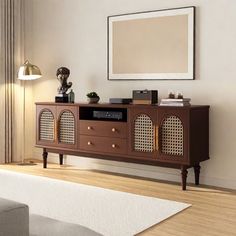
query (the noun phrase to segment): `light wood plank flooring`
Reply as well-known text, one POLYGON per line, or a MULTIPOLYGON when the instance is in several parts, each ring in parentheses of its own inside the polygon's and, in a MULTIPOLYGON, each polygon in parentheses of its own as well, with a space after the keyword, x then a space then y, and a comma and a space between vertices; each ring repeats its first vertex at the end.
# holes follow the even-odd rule
POLYGON ((187 191, 182 191, 180 186, 172 183, 165 183, 157 181, 107 173, 94 170, 85 170, 69 166, 61 166, 54 164, 49 164, 47 169, 42 169, 42 162, 34 166, 0 165, 0 169, 4 169, 31 174, 34 175, 43 176, 90 185, 127 192, 148 196, 184 202, 192 204, 192 207, 168 219, 161 223, 150 228, 139 234, 141 236, 183 236, 187 235, 196 236, 227 236, 236 235, 236 192, 234 191, 204 187, 187 186, 187 191))

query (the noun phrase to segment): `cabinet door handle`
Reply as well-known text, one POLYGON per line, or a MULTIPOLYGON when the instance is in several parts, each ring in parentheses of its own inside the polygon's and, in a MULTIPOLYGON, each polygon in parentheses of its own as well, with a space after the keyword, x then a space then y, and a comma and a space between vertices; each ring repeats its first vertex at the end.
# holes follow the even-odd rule
POLYGON ((55 119, 54 122, 54 142, 55 140, 57 135, 56 131, 57 127, 55 119))
POLYGON ((90 126, 88 126, 87 129, 90 130, 93 128, 90 126))
POLYGON ((159 127, 157 126, 155 126, 155 137, 154 135, 155 139, 155 150, 158 151, 159 147, 159 127))
POLYGON ((87 143, 89 146, 93 144, 91 143, 93 142, 89 141, 87 143))
POLYGON ((116 128, 112 128, 112 132, 116 132, 117 131, 116 128))
POLYGON ((59 139, 59 129, 58 131, 59 127, 59 120, 55 120, 54 123, 54 130, 55 128, 54 132, 54 136, 55 134, 54 139, 57 143, 59 139))
POLYGON ((116 148, 117 147, 116 144, 112 144, 112 148, 116 148))

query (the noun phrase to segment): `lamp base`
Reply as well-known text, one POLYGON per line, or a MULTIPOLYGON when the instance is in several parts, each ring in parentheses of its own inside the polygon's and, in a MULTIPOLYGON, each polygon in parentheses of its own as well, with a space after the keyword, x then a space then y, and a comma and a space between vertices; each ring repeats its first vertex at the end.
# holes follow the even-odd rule
POLYGON ((55 96, 55 102, 58 103, 68 103, 69 102, 68 95, 66 94, 64 95, 63 93, 63 96, 55 96))
POLYGON ((33 166, 38 164, 35 163, 19 163, 16 165, 23 166, 33 166))
POLYGON ((28 162, 22 162, 17 164, 17 165, 22 166, 33 166, 38 164, 33 162, 34 161, 30 161, 28 162))

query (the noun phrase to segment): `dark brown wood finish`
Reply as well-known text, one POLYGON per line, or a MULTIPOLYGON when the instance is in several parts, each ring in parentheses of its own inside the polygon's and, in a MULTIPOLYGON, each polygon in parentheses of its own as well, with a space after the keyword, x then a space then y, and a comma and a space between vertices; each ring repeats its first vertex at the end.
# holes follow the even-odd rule
POLYGON ((183 165, 182 167, 181 165, 181 169, 182 181, 182 190, 186 190, 187 177, 188 171, 187 172, 187 167, 183 165))
POLYGON ((50 111, 52 113, 54 120, 54 128, 56 125, 56 110, 57 106, 54 104, 50 104, 46 105, 37 105, 36 108, 36 142, 38 145, 47 146, 52 146, 56 145, 56 136, 54 132, 54 139, 55 140, 51 141, 40 140, 39 133, 40 135, 40 129, 39 120, 41 115, 43 111, 50 111))
POLYGON ((104 137, 89 136, 85 135, 80 135, 80 143, 79 148, 82 150, 101 153, 127 154, 127 139, 116 138, 104 137))
MULTIPOLYGON (((209 159, 209 106, 167 107, 160 107, 156 105, 133 105, 111 104, 90 104, 80 103, 73 104, 37 103, 37 133, 36 146, 43 148, 44 169, 47 165, 47 156, 48 152, 59 153, 60 164, 63 164, 63 155, 78 155, 95 158, 152 165, 161 166, 180 169, 182 178, 182 189, 186 190, 187 174, 187 169, 193 166, 195 174, 195 184, 199 185, 200 166, 199 162, 209 159), (47 109, 51 111, 57 123, 61 113, 66 110, 71 111, 75 118, 75 133, 76 141, 74 145, 58 143, 58 135, 54 142, 42 142, 39 138, 39 114, 43 109, 47 109), (178 117, 182 122, 184 133, 183 145, 184 149, 184 153, 182 156, 165 154, 162 151, 161 129, 163 120, 170 115, 178 117), (153 121, 154 131, 155 147, 153 152, 134 151, 134 124, 135 118, 140 114, 146 114, 153 121), (112 108, 121 108, 127 111, 127 121, 120 122, 114 121, 108 121, 79 119, 80 108, 87 108, 85 107, 105 109, 112 108)), ((55 124, 57 136, 60 131, 59 126, 55 124)))
MULTIPOLYGON (((46 151, 49 153, 62 153, 63 155, 67 155, 82 156, 87 158, 91 158, 109 160, 119 161, 131 163, 143 164, 157 166, 171 168, 177 169, 181 169, 182 164, 175 163, 161 162, 157 160, 151 159, 141 159, 140 157, 127 155, 123 154, 111 153, 105 153, 91 152, 93 151, 87 152, 89 151, 78 149, 80 150, 72 150, 63 148, 63 149, 56 148, 56 149, 48 147, 47 146, 46 151)), ((187 166, 188 169, 191 166, 187 166)), ((37 146, 35 147, 41 147, 39 146, 35 145, 37 146)))
POLYGON ((190 110, 190 123, 189 132, 190 136, 189 141, 190 141, 189 146, 189 156, 191 157, 190 162, 191 165, 198 165, 199 162, 202 161, 209 159, 209 113, 208 109, 204 109, 198 108, 200 109, 194 109, 190 110))
POLYGON ((69 105, 67 106, 57 106, 57 123, 56 128, 57 126, 57 132, 56 130, 57 137, 56 141, 58 146, 65 147, 72 149, 77 149, 78 143, 78 137, 77 133, 78 127, 78 107, 73 105, 69 105), (61 143, 59 139, 60 125, 60 116, 66 111, 72 112, 70 113, 73 114, 74 119, 75 123, 75 140, 74 144, 70 144, 62 142, 61 143))
POLYGON ((152 107, 153 106, 147 106, 146 104, 145 108, 141 107, 131 107, 129 110, 129 123, 130 127, 129 134, 129 141, 130 139, 129 146, 129 154, 134 156, 138 156, 144 158, 149 158, 156 159, 157 155, 157 151, 156 147, 157 145, 157 141, 155 137, 156 128, 157 118, 157 110, 152 107), (134 148, 134 127, 136 118, 140 115, 141 115, 144 114, 146 115, 152 120, 154 128, 154 134, 153 132, 154 140, 154 148, 152 152, 148 152, 136 151, 134 148))
POLYGON ((60 165, 63 165, 63 154, 59 154, 59 161, 60 165))
POLYGON ((105 137, 122 138, 126 138, 127 136, 127 123, 125 122, 111 122, 104 121, 84 120, 80 120, 79 123, 79 133, 83 135, 87 135, 105 137))
POLYGON ((194 166, 195 180, 195 185, 199 185, 200 170, 201 168, 199 164, 198 164, 194 166))
POLYGON ((53 146, 58 147, 62 147, 72 149, 77 149, 78 143, 78 137, 79 135, 77 131, 78 129, 78 106, 71 104, 58 106, 58 104, 52 103, 47 103, 47 105, 37 105, 36 110, 36 116, 37 120, 36 129, 36 143, 37 145, 41 145, 45 147, 49 147, 53 146), (59 141, 59 133, 60 129, 59 128, 60 122, 59 122, 61 114, 65 111, 69 111, 73 114, 75 121, 75 143, 73 144, 64 143, 59 141), (43 111, 49 111, 53 114, 54 120, 54 130, 55 128, 54 135, 54 139, 55 140, 51 141, 40 140, 39 133, 40 133, 40 129, 39 118, 43 111))
POLYGON ((47 163, 48 151, 47 153, 46 148, 43 148, 43 155, 42 153, 43 159, 43 167, 46 168, 47 168, 47 163))
POLYGON ((189 163, 189 114, 190 110, 181 110, 175 107, 160 107, 158 110, 158 136, 161 137, 161 130, 162 124, 165 119, 170 116, 174 116, 178 117, 181 121, 184 128, 184 145, 183 150, 184 148, 184 154, 181 156, 164 154, 161 149, 162 145, 162 141, 159 137, 158 144, 159 148, 158 149, 158 153, 157 157, 160 161, 177 162, 188 165, 189 163))

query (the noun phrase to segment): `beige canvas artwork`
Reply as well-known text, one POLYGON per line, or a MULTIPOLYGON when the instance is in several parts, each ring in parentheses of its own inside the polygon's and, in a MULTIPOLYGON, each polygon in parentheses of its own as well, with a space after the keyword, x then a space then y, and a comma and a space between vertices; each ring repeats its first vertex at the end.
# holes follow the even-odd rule
POLYGON ((141 19, 122 21, 113 22, 113 72, 119 74, 126 73, 124 74, 133 73, 186 73, 188 70, 188 15, 180 15, 178 16, 157 17, 155 18, 141 19))
POLYGON ((187 8, 173 9, 158 11, 120 15, 108 17, 108 77, 110 79, 194 79, 194 7, 185 7, 187 8))

